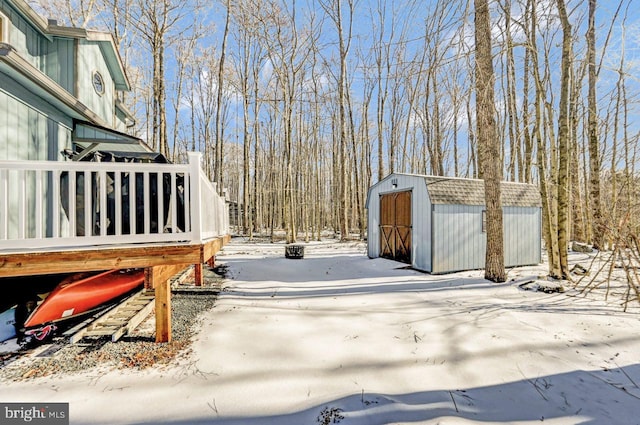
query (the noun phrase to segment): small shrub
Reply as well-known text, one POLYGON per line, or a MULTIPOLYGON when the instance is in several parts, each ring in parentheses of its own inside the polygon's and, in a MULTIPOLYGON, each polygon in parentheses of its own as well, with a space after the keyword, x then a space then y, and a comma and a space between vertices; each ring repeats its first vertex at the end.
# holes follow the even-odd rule
POLYGON ((320 413, 317 418, 317 422, 322 425, 326 425, 335 424, 339 423, 345 417, 341 414, 343 410, 338 408, 332 407, 334 408, 325 407, 320 413))

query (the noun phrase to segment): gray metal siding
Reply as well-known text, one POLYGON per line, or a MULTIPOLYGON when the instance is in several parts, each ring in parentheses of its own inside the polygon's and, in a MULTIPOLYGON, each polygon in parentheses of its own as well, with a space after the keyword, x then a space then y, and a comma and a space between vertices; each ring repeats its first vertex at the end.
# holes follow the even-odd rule
POLYGON ((413 261, 412 266, 417 269, 425 271, 431 271, 431 203, 423 180, 414 177, 412 180, 414 187, 412 201, 413 236, 412 243, 413 261))
POLYGON ((367 253, 369 258, 376 258, 379 256, 380 248, 379 222, 380 215, 379 202, 373 202, 373 200, 378 198, 377 192, 373 193, 370 189, 369 195, 372 198, 368 204, 367 237, 367 253))
POLYGON ((430 271, 431 259, 431 248, 429 242, 431 234, 430 213, 431 208, 424 179, 414 176, 393 174, 372 186, 369 191, 367 200, 368 216, 368 257, 373 258, 379 257, 380 251, 380 233, 379 228, 380 220, 380 194, 412 190, 412 266, 421 270, 430 271), (395 189, 392 184, 393 179, 398 182, 395 189))
POLYGON ((504 227, 504 238, 505 266, 510 267, 524 265, 539 264, 541 261, 541 212, 540 208, 534 207, 527 208, 521 207, 503 207, 504 227))
MULTIPOLYGON (((482 232, 482 211, 485 207, 479 207, 456 205, 437 205, 434 211, 434 234, 433 241, 434 263, 432 269, 432 273, 441 273, 484 268, 486 248, 486 233, 482 232)), ((540 214, 540 207, 503 207, 503 214, 505 267, 511 267, 541 263, 540 214)))
MULTIPOLYGON (((424 176, 396 174, 391 174, 370 188, 367 201, 368 215, 368 255, 372 258, 378 258, 380 251, 379 216, 379 194, 412 189, 412 266, 417 269, 433 273, 442 273, 485 268, 486 233, 482 232, 482 212, 486 207, 475 205, 452 205, 431 203, 424 176), (394 180, 398 183, 395 188, 391 185, 394 180)), ((537 264, 541 262, 541 211, 538 206, 530 207, 503 207, 504 226, 505 266, 510 267, 524 265, 537 264)))
POLYGON ((485 261, 484 255, 486 248, 486 234, 482 232, 482 213, 483 207, 462 205, 436 205, 433 214, 433 237, 432 242, 433 256, 432 273, 441 273, 473 269, 483 268, 485 261))

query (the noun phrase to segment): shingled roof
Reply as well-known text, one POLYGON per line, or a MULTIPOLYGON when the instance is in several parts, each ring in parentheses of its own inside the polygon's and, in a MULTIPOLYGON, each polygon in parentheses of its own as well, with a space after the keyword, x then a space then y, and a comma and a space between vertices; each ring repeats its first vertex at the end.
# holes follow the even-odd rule
MULTIPOLYGON (((476 206, 485 204, 484 190, 484 180, 429 176, 424 176, 425 181, 431 202, 435 204, 466 205, 472 205, 476 206)), ((530 184, 510 182, 501 182, 501 197, 503 206, 531 207, 541 207, 541 199, 539 191, 537 187, 530 184)))

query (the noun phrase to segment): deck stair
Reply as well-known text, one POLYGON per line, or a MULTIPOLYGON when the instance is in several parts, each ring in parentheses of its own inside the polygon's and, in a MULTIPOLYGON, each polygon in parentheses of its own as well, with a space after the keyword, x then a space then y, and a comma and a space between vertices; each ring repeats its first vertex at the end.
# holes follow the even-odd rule
POLYGON ((111 341, 115 342, 135 328, 150 315, 155 305, 155 300, 154 291, 144 289, 131 296, 115 307, 86 326, 74 333, 70 338, 70 343, 76 343, 83 340, 100 339, 110 337, 111 341))

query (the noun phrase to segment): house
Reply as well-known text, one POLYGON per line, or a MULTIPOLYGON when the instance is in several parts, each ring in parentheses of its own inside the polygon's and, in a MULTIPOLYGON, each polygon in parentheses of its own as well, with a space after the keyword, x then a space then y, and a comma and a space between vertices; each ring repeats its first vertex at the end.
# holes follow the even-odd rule
POLYGON ((88 147, 92 141, 110 142, 125 150, 146 151, 151 150, 138 139, 125 134, 127 127, 135 124, 135 120, 120 100, 119 94, 131 89, 112 36, 107 33, 60 26, 54 21, 42 19, 24 0, 0 0, 0 115, 5 122, 0 121, 0 138, 4 141, 0 147, 0 160, 63 160, 61 152, 65 149, 88 147))
POLYGON ((157 340, 170 340, 170 295, 167 279, 190 265, 195 265, 197 281, 201 281, 201 264, 213 260, 215 253, 229 240, 227 203, 201 168, 200 153, 189 153, 189 164, 167 164, 141 140, 126 133, 136 121, 121 100, 130 86, 114 40, 108 33, 58 25, 55 21, 43 19, 25 0, 0 0, 0 277, 41 275, 54 273, 122 268, 145 268, 147 287, 156 289, 157 340))
MULTIPOLYGON (((416 269, 432 273, 443 273, 484 268, 485 262, 486 242, 484 180, 393 173, 372 186, 369 190, 366 205, 368 212, 368 254, 370 258, 385 257, 409 264, 416 269)), ((537 264, 541 262, 541 199, 538 189, 533 185, 521 183, 502 182, 501 189, 504 223, 505 267, 537 264)))

